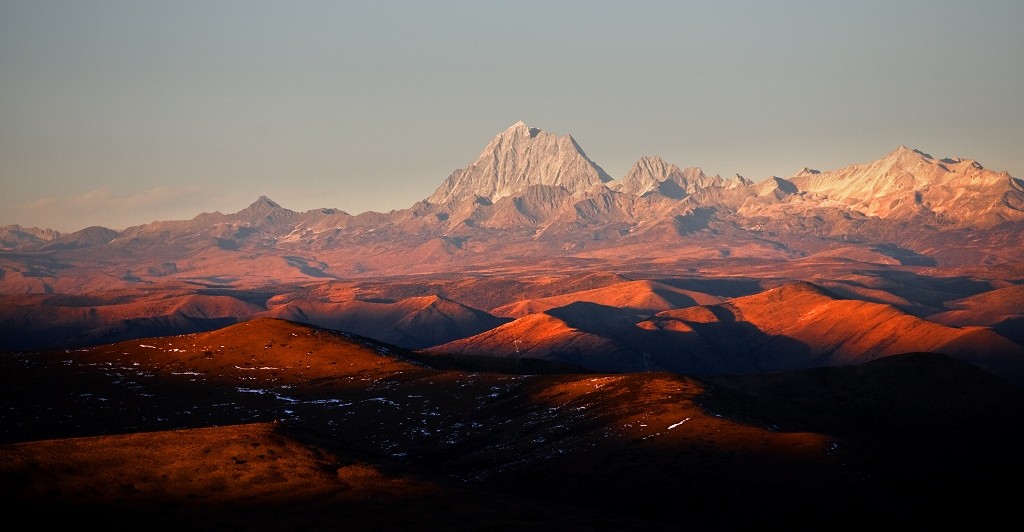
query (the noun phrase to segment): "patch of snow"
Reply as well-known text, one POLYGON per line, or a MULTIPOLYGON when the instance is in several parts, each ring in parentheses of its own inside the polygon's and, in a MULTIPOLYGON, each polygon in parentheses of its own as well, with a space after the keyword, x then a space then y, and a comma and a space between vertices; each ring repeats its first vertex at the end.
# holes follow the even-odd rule
POLYGON ((668 427, 667 430, 670 430, 679 426, 692 419, 689 417, 685 419, 668 427))

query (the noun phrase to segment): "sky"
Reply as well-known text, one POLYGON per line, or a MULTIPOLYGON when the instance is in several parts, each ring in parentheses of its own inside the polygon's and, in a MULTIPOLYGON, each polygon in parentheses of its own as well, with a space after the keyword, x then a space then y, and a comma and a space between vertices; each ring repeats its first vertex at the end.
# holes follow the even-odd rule
POLYGON ((235 212, 264 194, 293 211, 329 207, 353 213, 406 208, 431 194, 452 171, 472 163, 492 137, 520 120, 549 132, 572 135, 590 158, 620 179, 640 156, 657 155, 680 167, 701 166, 707 173, 761 180, 773 175, 788 177, 806 166, 824 171, 878 159, 902 144, 941 157, 973 158, 989 169, 1024 176, 1024 1, 837 2, 556 2, 412 2, 24 1, 0 0, 0 224, 46 227, 68 232, 96 224, 117 229, 158 220, 187 219, 201 212, 235 212))

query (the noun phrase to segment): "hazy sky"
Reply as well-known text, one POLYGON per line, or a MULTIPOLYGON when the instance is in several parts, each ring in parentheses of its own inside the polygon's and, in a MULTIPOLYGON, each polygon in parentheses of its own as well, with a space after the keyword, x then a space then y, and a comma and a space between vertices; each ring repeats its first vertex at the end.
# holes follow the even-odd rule
POLYGON ((876 159, 902 144, 942 157, 971 157, 989 168, 1024 178, 1024 1, 989 2, 527 2, 139 2, 0 2, 0 225, 15 223, 70 231, 93 225, 121 228, 160 219, 183 219, 204 211, 235 212, 263 194, 294 210, 335 206, 351 213, 405 208, 430 194, 453 170, 471 163, 492 137, 519 120, 556 134, 571 133, 591 158, 617 179, 642 155, 658 155, 679 166, 701 166, 707 173, 741 174, 757 182, 771 175, 790 176, 804 166, 826 170, 876 159))

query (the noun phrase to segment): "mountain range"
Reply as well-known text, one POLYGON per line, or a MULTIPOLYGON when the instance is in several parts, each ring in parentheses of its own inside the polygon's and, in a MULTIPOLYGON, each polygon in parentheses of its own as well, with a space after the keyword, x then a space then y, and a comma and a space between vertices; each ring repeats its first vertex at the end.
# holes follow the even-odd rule
POLYGON ((237 214, 203 213, 190 220, 155 222, 122 230, 92 227, 70 234, 11 225, 0 230, 0 293, 81 292, 169 279, 232 279, 255 283, 369 277, 494 268, 517 262, 532 266, 553 265, 566 258, 581 263, 669 264, 685 259, 745 258, 790 261, 824 256, 869 263, 946 266, 975 266, 1011 263, 1024 258, 1021 227, 1024 222, 1024 183, 1008 174, 989 171, 971 159, 940 159, 902 146, 878 160, 829 172, 806 169, 787 179, 773 177, 759 183, 740 177, 707 176, 700 168, 680 168, 657 157, 643 157, 617 182, 590 160, 571 136, 558 137, 519 122, 494 138, 472 164, 451 174, 431 196, 406 209, 353 215, 330 207, 296 213, 263 196, 237 214))

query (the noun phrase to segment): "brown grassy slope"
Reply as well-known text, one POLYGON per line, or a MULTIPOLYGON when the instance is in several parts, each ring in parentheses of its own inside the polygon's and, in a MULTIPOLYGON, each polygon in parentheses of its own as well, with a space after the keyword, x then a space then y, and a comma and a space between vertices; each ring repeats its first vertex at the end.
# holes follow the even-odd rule
POLYGON ((305 301, 293 301, 272 309, 264 315, 349 332, 409 349, 419 349, 438 345, 477 334, 498 326, 508 321, 438 296, 421 296, 390 303, 356 300, 339 303, 328 303, 305 301))
POLYGON ((615 312, 623 311, 581 301, 528 316, 478 335, 437 347, 432 351, 484 356, 515 356, 517 340, 522 356, 559 360, 601 371, 636 371, 651 368, 696 375, 787 370, 832 365, 855 364, 907 352, 939 352, 968 361, 1016 383, 1024 383, 1024 348, 987 329, 948 327, 909 315, 889 305, 855 300, 846 300, 810 283, 795 283, 715 305, 695 306, 661 312, 633 326, 615 312))
POLYGON ((517 529, 541 524, 562 529, 632 529, 650 525, 549 504, 543 505, 459 486, 447 481, 436 481, 409 468, 342 444, 335 439, 284 424, 254 424, 223 427, 34 442, 0 447, 0 470, 4 471, 0 492, 9 516, 28 518, 31 511, 38 524, 84 524, 165 529, 211 529, 240 528, 257 530, 363 528, 396 530, 419 529, 517 529))
POLYGON ((121 290, 85 295, 51 294, 12 295, 0 296, 0 350, 10 350, 52 347, 70 341, 77 345, 94 345, 122 341, 127 339, 214 329, 255 315, 265 309, 260 304, 227 295, 213 295, 190 293, 181 287, 162 290, 121 290))
POLYGON ((985 326, 1024 346, 1024 285, 1012 285, 973 296, 945 303, 946 307, 952 310, 928 316, 927 319, 944 325, 961 327, 966 326, 985 326))
POLYGON ((962 329, 947 327, 906 314, 891 306, 855 300, 844 300, 810 283, 799 283, 732 300, 722 305, 663 312, 638 326, 653 334, 637 334, 639 345, 650 351, 676 353, 661 358, 664 364, 682 371, 688 366, 704 373, 722 372, 721 363, 733 363, 732 370, 740 372, 797 369, 824 365, 855 364, 901 353, 926 351, 943 353, 972 363, 1018 383, 1024 382, 1024 349, 994 332, 977 328, 962 329), (725 359, 731 352, 733 360, 725 359))
POLYGON ((259 318, 211 332, 135 341, 97 348, 100 360, 129 360, 170 372, 193 372, 242 381, 269 379, 279 383, 305 382, 310 379, 339 377, 361 373, 384 374, 423 369, 414 363, 400 360, 389 347, 365 338, 347 336, 341 333, 270 318, 259 318))
POLYGON ((359 298, 396 301, 412 297, 437 295, 476 309, 489 309, 526 299, 537 299, 594 289, 631 281, 622 275, 601 271, 586 274, 587 269, 551 269, 541 274, 530 273, 530 267, 520 267, 518 272, 515 263, 500 273, 478 273, 471 275, 466 272, 440 274, 419 277, 361 281, 357 284, 359 298), (585 273, 566 273, 566 271, 581 271, 585 273))
POLYGON ((806 283, 800 283, 732 301, 727 306, 736 309, 742 320, 750 322, 768 335, 789 337, 807 344, 813 352, 826 356, 822 361, 827 365, 858 363, 886 356, 911 352, 938 352, 964 360, 994 371, 1018 371, 1024 367, 1024 349, 985 329, 960 329, 940 326, 904 313, 890 306, 866 302, 838 299, 819 288, 806 283))
POLYGON ((652 314, 666 310, 696 305, 707 305, 723 302, 723 298, 702 293, 677 288, 655 281, 641 280, 618 283, 611 286, 544 298, 525 300, 495 308, 492 312, 498 316, 517 318, 582 301, 619 308, 631 312, 641 314, 652 314))
POLYGON ((429 350, 433 353, 449 353, 465 355, 511 358, 535 358, 569 363, 595 371, 620 371, 639 368, 639 357, 625 350, 611 339, 576 328, 565 321, 548 313, 541 312, 524 317, 474 336, 445 344, 429 350))
POLYGON ((947 302, 946 306, 950 311, 930 316, 929 320, 952 326, 978 325, 983 326, 992 326, 997 324, 1007 317, 1014 317, 1024 314, 1024 285, 1014 285, 993 290, 969 297, 947 302))

